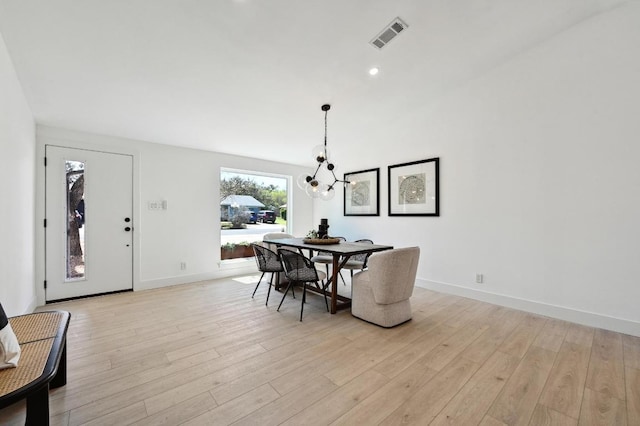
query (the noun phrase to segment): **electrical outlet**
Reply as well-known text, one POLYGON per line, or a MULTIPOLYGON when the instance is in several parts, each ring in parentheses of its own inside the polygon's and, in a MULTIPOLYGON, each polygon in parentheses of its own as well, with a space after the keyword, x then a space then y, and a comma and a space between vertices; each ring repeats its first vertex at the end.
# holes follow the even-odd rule
POLYGON ((186 262, 181 262, 180 265, 180 269, 182 270, 186 270, 187 266, 186 267, 186 262))
POLYGON ((483 283, 483 274, 477 273, 476 274, 476 283, 483 283))

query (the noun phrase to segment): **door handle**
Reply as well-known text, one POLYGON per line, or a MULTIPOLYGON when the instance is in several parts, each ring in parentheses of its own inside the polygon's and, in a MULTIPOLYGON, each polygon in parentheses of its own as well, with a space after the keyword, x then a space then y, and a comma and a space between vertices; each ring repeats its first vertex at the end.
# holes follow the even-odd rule
POLYGON ((128 217, 127 217, 123 220, 128 223, 128 221, 129 223, 131 219, 128 217))
POLYGON ((131 231, 131 227, 126 227, 123 229, 127 232, 131 231))

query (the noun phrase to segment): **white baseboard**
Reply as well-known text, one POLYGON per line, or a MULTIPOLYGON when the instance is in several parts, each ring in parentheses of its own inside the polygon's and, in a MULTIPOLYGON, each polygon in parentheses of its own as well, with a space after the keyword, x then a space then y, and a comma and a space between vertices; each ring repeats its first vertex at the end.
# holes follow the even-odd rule
POLYGON ((507 307, 581 324, 597 328, 605 329, 640 337, 640 323, 632 321, 574 309, 561 306, 547 304, 500 294, 486 292, 475 289, 445 283, 430 281, 417 278, 415 286, 435 291, 469 298, 507 307))
POLYGON ((158 288, 203 281, 224 278, 238 275, 255 273, 257 269, 255 261, 252 257, 250 261, 224 262, 218 271, 214 271, 202 273, 176 276, 142 281, 135 284, 134 291, 138 291, 158 288))

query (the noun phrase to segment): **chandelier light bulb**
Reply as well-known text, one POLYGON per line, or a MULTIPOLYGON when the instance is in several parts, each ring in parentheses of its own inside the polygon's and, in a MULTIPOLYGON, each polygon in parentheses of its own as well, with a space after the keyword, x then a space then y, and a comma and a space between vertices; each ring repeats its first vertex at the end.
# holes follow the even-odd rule
POLYGON ((324 145, 320 144, 320 145, 315 146, 312 151, 312 156, 317 163, 322 163, 328 159, 329 157, 329 149, 324 145))
POLYGON ((318 188, 318 186, 313 186, 309 185, 305 190, 306 193, 309 197, 314 198, 319 198, 320 194, 320 192, 318 188))
POLYGON ((322 200, 327 201, 333 199, 335 195, 335 191, 330 185, 326 184, 320 189, 320 195, 319 195, 322 200))

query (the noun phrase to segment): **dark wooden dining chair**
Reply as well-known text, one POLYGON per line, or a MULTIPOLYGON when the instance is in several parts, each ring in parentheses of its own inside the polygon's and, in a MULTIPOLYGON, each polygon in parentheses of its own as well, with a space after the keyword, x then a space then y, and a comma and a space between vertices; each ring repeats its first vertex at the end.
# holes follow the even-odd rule
POLYGON ((284 268, 284 272, 289 282, 277 310, 279 311, 282 304, 289 290, 293 290, 293 286, 297 284, 302 285, 303 289, 303 294, 301 300, 300 322, 302 321, 304 306, 306 299, 306 293, 308 284, 313 283, 318 290, 322 290, 324 297, 326 307, 329 312, 329 308, 326 293, 318 283, 327 276, 321 271, 317 271, 310 259, 297 252, 283 248, 277 250, 284 268))
POLYGON ((267 306, 271 288, 273 286, 274 276, 278 277, 275 283, 279 283, 279 276, 280 272, 285 272, 282 263, 278 254, 261 245, 255 243, 251 245, 254 251, 258 270, 262 272, 257 284, 252 295, 253 298, 263 278, 266 273, 272 273, 267 285, 269 285, 265 304, 267 306))

